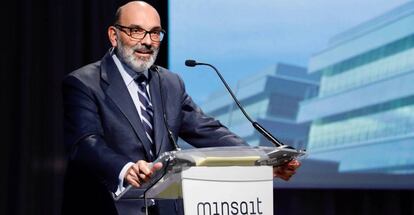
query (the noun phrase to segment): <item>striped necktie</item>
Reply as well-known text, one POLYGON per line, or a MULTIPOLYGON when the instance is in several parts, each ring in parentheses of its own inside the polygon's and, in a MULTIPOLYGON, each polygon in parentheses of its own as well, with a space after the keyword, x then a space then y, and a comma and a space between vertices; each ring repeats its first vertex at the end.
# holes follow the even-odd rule
POLYGON ((153 142, 154 133, 153 128, 153 107, 147 89, 147 79, 144 74, 143 76, 142 74, 134 78, 134 79, 138 85, 138 95, 140 103, 141 121, 145 131, 147 137, 151 143, 150 149, 151 148, 150 154, 154 157, 155 148, 155 144, 153 142))

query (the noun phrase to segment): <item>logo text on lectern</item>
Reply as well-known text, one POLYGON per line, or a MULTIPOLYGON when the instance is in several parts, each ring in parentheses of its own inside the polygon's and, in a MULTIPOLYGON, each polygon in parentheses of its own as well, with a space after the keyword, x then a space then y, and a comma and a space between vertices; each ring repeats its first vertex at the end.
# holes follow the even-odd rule
POLYGON ((259 215, 264 213, 260 209, 262 201, 257 197, 256 200, 250 201, 235 201, 229 202, 225 201, 221 202, 199 202, 197 205, 197 215, 259 215))

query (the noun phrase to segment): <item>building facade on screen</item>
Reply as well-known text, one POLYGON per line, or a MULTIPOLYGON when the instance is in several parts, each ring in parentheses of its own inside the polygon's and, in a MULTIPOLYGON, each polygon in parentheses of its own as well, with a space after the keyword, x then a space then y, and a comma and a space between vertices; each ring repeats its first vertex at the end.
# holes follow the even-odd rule
POLYGON ((332 38, 328 48, 313 56, 310 61, 308 70, 310 74, 321 74, 321 79, 319 92, 317 97, 302 102, 298 116, 298 123, 311 123, 307 147, 311 158, 319 160, 339 162, 339 172, 407 173, 414 173, 414 2, 410 2, 387 13, 355 27, 332 38))
MULTIPOLYGON (((309 122, 297 124, 296 120, 299 104, 302 100, 316 96, 319 82, 319 74, 309 75, 305 68, 286 64, 279 63, 238 82, 234 90, 236 95, 253 120, 257 121, 284 143, 300 148, 304 148, 306 144, 309 128, 309 122)), ((250 145, 257 146, 270 146, 271 144, 256 131, 235 104, 228 93, 223 89, 216 93, 212 94, 202 106, 202 109, 208 114, 216 118, 234 132, 246 140, 250 145)))

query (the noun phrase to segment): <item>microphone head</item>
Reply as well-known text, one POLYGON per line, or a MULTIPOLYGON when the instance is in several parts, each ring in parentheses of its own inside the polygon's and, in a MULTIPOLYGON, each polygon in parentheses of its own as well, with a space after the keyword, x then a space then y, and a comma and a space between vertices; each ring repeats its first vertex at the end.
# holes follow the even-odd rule
POLYGON ((185 61, 185 65, 189 67, 195 67, 197 64, 198 63, 194 60, 189 59, 185 61))

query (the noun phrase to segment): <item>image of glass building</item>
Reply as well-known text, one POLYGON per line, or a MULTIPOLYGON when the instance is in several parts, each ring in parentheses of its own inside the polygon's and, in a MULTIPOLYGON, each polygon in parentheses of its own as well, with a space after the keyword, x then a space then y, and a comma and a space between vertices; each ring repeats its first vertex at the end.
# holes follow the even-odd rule
MULTIPOLYGON (((306 143, 309 130, 309 122, 297 124, 296 119, 300 101, 316 96, 320 78, 318 74, 309 75, 305 68, 287 64, 279 63, 238 82, 234 90, 236 95, 252 119, 258 122, 282 142, 298 148, 304 148, 306 143)), ((232 100, 230 96, 224 89, 212 94, 201 107, 207 114, 213 116, 219 120, 231 130, 240 136, 253 146, 269 146, 272 144, 261 136, 252 126, 232 100)))
POLYGON ((308 71, 312 75, 321 74, 320 88, 317 97, 301 102, 298 117, 298 122, 311 124, 309 134, 307 149, 310 154, 309 158, 316 160, 338 162, 339 172, 352 173, 365 172, 392 174, 414 174, 414 3, 412 1, 380 16, 372 19, 334 37, 330 40, 328 48, 316 54, 310 59, 308 71))

